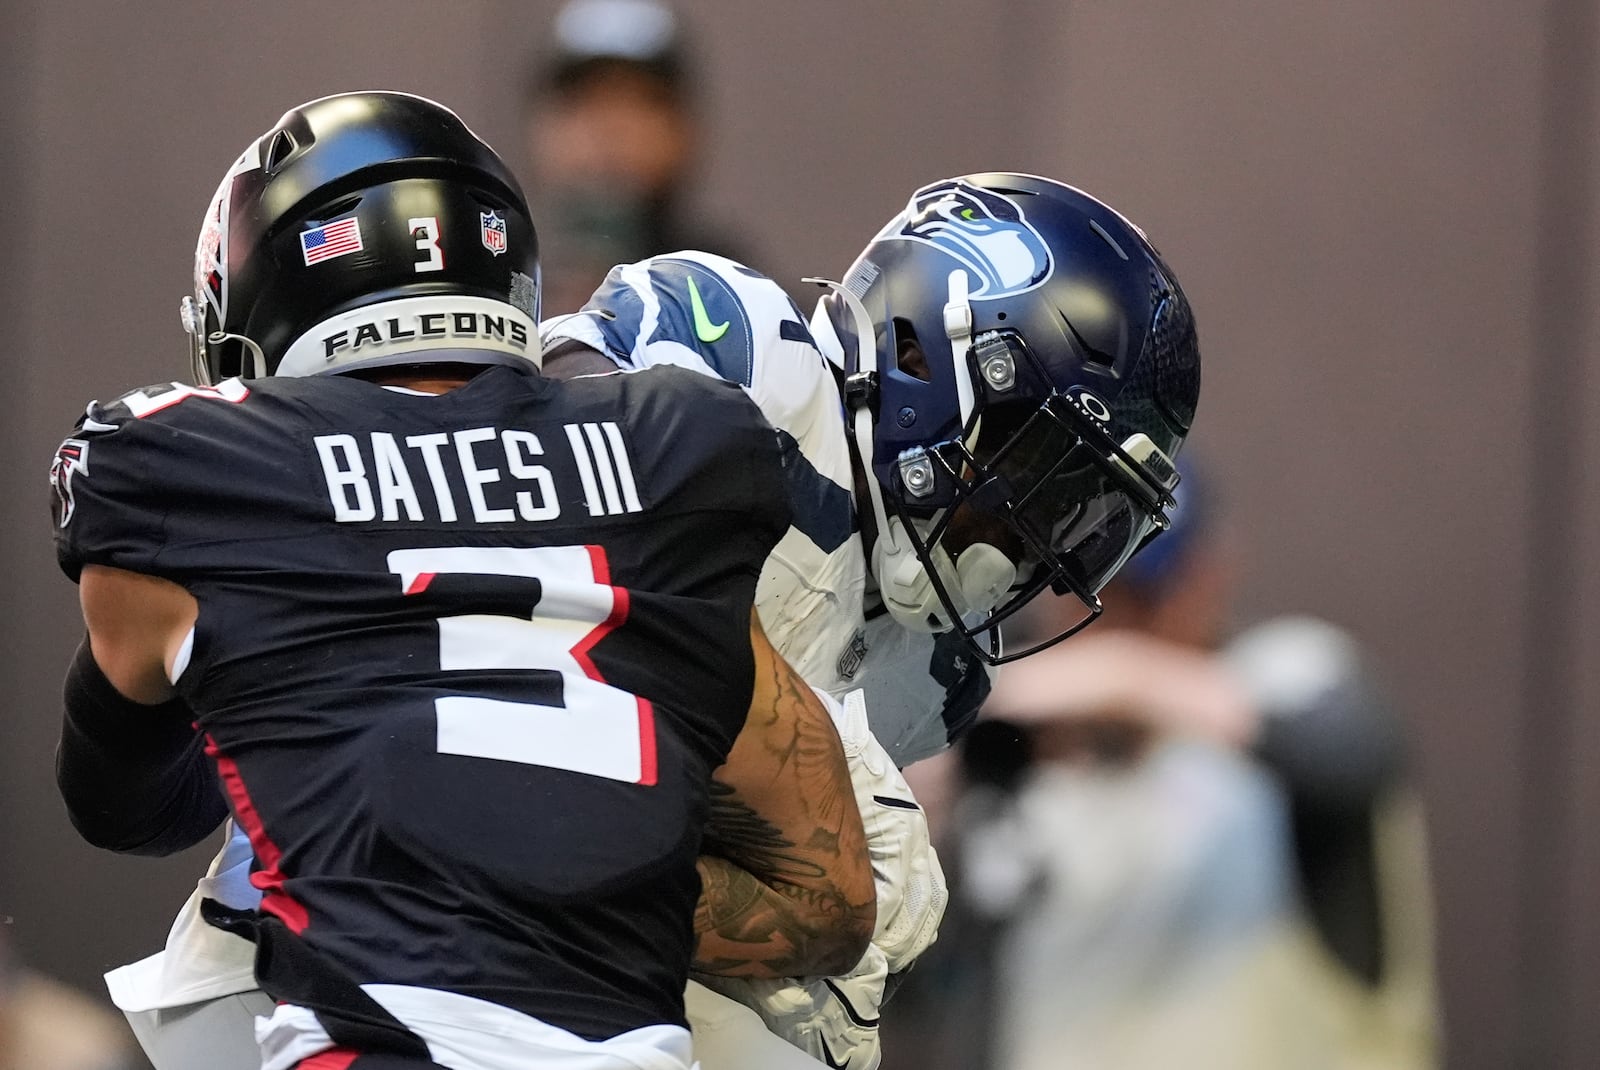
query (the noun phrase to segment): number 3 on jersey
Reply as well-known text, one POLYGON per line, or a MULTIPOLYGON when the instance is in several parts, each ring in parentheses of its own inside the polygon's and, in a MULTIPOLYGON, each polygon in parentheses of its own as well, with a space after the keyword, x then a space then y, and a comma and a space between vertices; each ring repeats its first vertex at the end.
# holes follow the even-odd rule
MULTIPOLYGON (((448 696, 436 699, 439 753, 518 762, 645 785, 656 782, 656 750, 652 707, 647 701, 604 682, 588 654, 606 633, 625 622, 628 610, 627 590, 609 585, 609 568, 602 548, 562 545, 558 547, 431 547, 393 551, 386 560, 408 596, 431 592, 444 603, 452 601, 449 578, 490 580, 503 594, 524 589, 528 597, 515 611, 473 612, 438 617, 442 671, 544 670, 561 674, 562 705, 550 705, 471 695, 448 696)), ((484 599, 464 592, 459 600, 464 609, 484 599)))

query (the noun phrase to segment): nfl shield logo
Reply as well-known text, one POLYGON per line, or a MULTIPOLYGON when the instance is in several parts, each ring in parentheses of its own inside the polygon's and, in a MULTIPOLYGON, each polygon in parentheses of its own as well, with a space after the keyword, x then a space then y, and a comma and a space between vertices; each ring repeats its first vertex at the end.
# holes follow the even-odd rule
POLYGON ((868 649, 864 630, 858 629, 852 637, 848 646, 841 655, 836 666, 839 676, 846 680, 853 679, 863 663, 868 649))
POLYGON ((496 211, 480 213, 482 243, 495 257, 505 252, 507 248, 507 232, 505 218, 496 211))

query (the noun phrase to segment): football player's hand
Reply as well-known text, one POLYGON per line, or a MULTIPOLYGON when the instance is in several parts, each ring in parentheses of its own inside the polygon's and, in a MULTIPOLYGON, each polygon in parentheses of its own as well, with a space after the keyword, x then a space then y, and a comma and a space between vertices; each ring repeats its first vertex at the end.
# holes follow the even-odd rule
POLYGON ((707 985, 756 1011, 769 1030, 827 1066, 840 1070, 876 1070, 880 1063, 879 1014, 888 975, 887 958, 881 949, 873 944, 852 972, 836 977, 786 981, 722 978, 702 978, 707 985))

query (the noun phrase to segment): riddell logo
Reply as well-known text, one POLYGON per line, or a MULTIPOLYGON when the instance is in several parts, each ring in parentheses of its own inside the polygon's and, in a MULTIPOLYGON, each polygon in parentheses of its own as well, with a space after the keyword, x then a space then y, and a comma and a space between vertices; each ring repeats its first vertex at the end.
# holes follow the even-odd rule
POLYGON ((470 311, 412 313, 405 316, 376 318, 327 334, 321 338, 324 360, 331 361, 345 351, 352 352, 399 343, 460 338, 506 343, 524 351, 528 347, 529 333, 525 325, 514 317, 470 311))

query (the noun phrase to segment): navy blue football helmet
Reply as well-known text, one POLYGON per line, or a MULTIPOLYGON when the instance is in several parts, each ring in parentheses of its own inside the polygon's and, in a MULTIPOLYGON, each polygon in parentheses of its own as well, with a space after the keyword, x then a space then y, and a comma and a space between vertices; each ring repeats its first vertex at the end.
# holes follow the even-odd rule
POLYGON ((882 229, 820 304, 812 326, 821 344, 842 358, 856 449, 871 477, 865 481, 877 530, 871 568, 888 612, 909 629, 959 632, 986 662, 997 664, 1025 656, 1075 633, 1100 614, 1099 590, 1144 542, 1166 526, 1178 477, 1174 461, 1195 416, 1201 362, 1192 312, 1172 272, 1139 229, 1096 198, 1051 179, 992 172, 927 185, 882 229), (998 625, 1045 591, 1077 597, 1085 609, 1075 624, 1020 651, 1002 651, 998 625))
POLYGON ((182 320, 190 335, 193 377, 202 385, 232 376, 303 375, 409 363, 525 363, 538 358, 538 243, 524 195, 508 166, 451 111, 436 102, 400 92, 362 92, 323 97, 293 109, 246 149, 224 176, 204 218, 196 252, 193 297, 183 300, 182 320))

